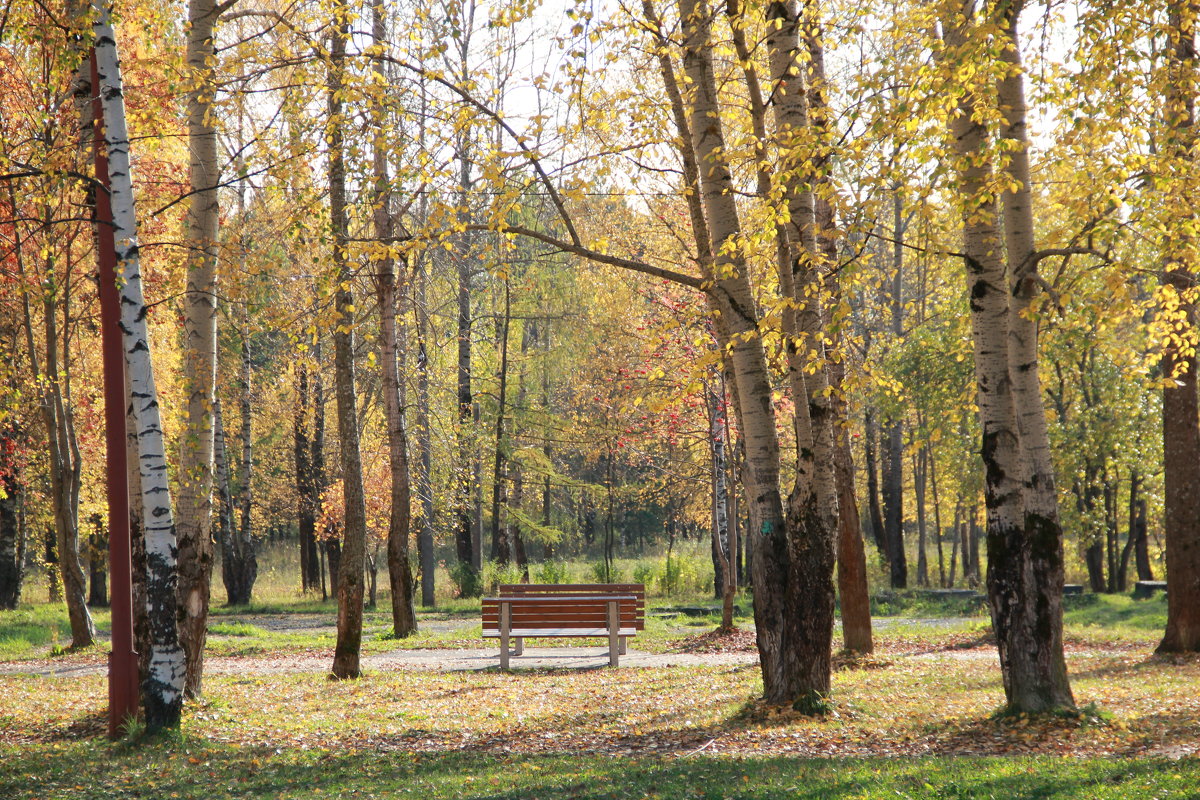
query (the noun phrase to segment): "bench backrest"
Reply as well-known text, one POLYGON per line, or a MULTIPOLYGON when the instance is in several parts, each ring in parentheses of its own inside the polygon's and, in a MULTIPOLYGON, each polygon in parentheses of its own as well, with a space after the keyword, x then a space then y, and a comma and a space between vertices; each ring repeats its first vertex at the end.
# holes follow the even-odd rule
MULTIPOLYGON (((630 595, 635 596, 633 626, 638 630, 645 630, 645 592, 644 585, 639 583, 629 584, 500 584, 499 589, 499 597, 591 597, 599 595, 630 595)), ((622 625, 626 625, 624 604, 622 604, 622 625)))
POLYGON ((503 599, 511 599, 511 629, 516 630, 544 630, 546 635, 559 635, 549 631, 594 631, 598 634, 607 628, 609 598, 618 599, 619 628, 625 631, 636 631, 636 603, 631 595, 592 595, 585 596, 528 596, 504 598, 484 598, 482 610, 482 623, 485 632, 498 631, 500 627, 500 606, 503 599))

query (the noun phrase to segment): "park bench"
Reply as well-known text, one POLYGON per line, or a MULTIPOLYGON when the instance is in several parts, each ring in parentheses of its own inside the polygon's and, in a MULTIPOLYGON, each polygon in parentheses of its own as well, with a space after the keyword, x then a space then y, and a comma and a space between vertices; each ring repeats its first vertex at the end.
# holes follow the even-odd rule
POLYGON ((482 598, 482 625, 484 638, 500 638, 500 667, 508 669, 510 656, 520 656, 523 652, 526 637, 567 637, 584 638, 607 637, 610 666, 619 666, 619 655, 626 653, 626 639, 644 629, 645 597, 643 584, 501 584, 498 597, 482 598))

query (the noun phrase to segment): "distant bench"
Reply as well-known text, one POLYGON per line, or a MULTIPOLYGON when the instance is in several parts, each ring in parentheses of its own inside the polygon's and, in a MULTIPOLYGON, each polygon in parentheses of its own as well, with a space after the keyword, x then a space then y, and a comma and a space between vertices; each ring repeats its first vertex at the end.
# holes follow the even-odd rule
POLYGON ((482 625, 484 638, 500 638, 500 668, 508 669, 510 656, 520 656, 523 652, 523 640, 527 637, 572 637, 579 638, 608 637, 610 666, 618 666, 620 655, 626 653, 626 639, 644 629, 645 593, 643 584, 504 584, 499 587, 499 597, 482 598, 482 625))

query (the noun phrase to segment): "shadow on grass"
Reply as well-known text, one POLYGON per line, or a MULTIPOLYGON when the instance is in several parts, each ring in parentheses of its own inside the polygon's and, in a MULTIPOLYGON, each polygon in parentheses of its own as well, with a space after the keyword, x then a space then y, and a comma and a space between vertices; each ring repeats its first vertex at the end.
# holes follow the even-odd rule
POLYGON ((1192 797, 1200 769, 1198 761, 927 758, 909 760, 688 757, 533 756, 494 754, 418 754, 407 752, 237 749, 210 742, 179 737, 129 745, 90 742, 56 748, 0 749, 0 796, 20 800, 51 796, 68 800, 151 796, 198 800, 202 798, 420 797, 429 800, 511 800, 523 799, 604 800, 651 797, 662 800, 794 798, 800 800, 836 798, 1122 798, 1126 800, 1192 797))

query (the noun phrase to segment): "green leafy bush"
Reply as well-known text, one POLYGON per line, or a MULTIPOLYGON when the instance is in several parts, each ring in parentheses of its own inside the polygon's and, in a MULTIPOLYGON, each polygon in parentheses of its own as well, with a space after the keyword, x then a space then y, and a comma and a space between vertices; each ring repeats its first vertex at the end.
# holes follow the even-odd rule
POLYGON ((564 584, 570 582, 570 571, 566 562, 559 560, 549 560, 541 563, 535 568, 534 577, 537 583, 548 584, 564 584))
POLYGON ((514 561, 504 564, 494 561, 488 561, 483 564, 481 576, 481 584, 485 591, 490 594, 496 593, 500 584, 513 584, 521 582, 524 574, 521 568, 514 561))

